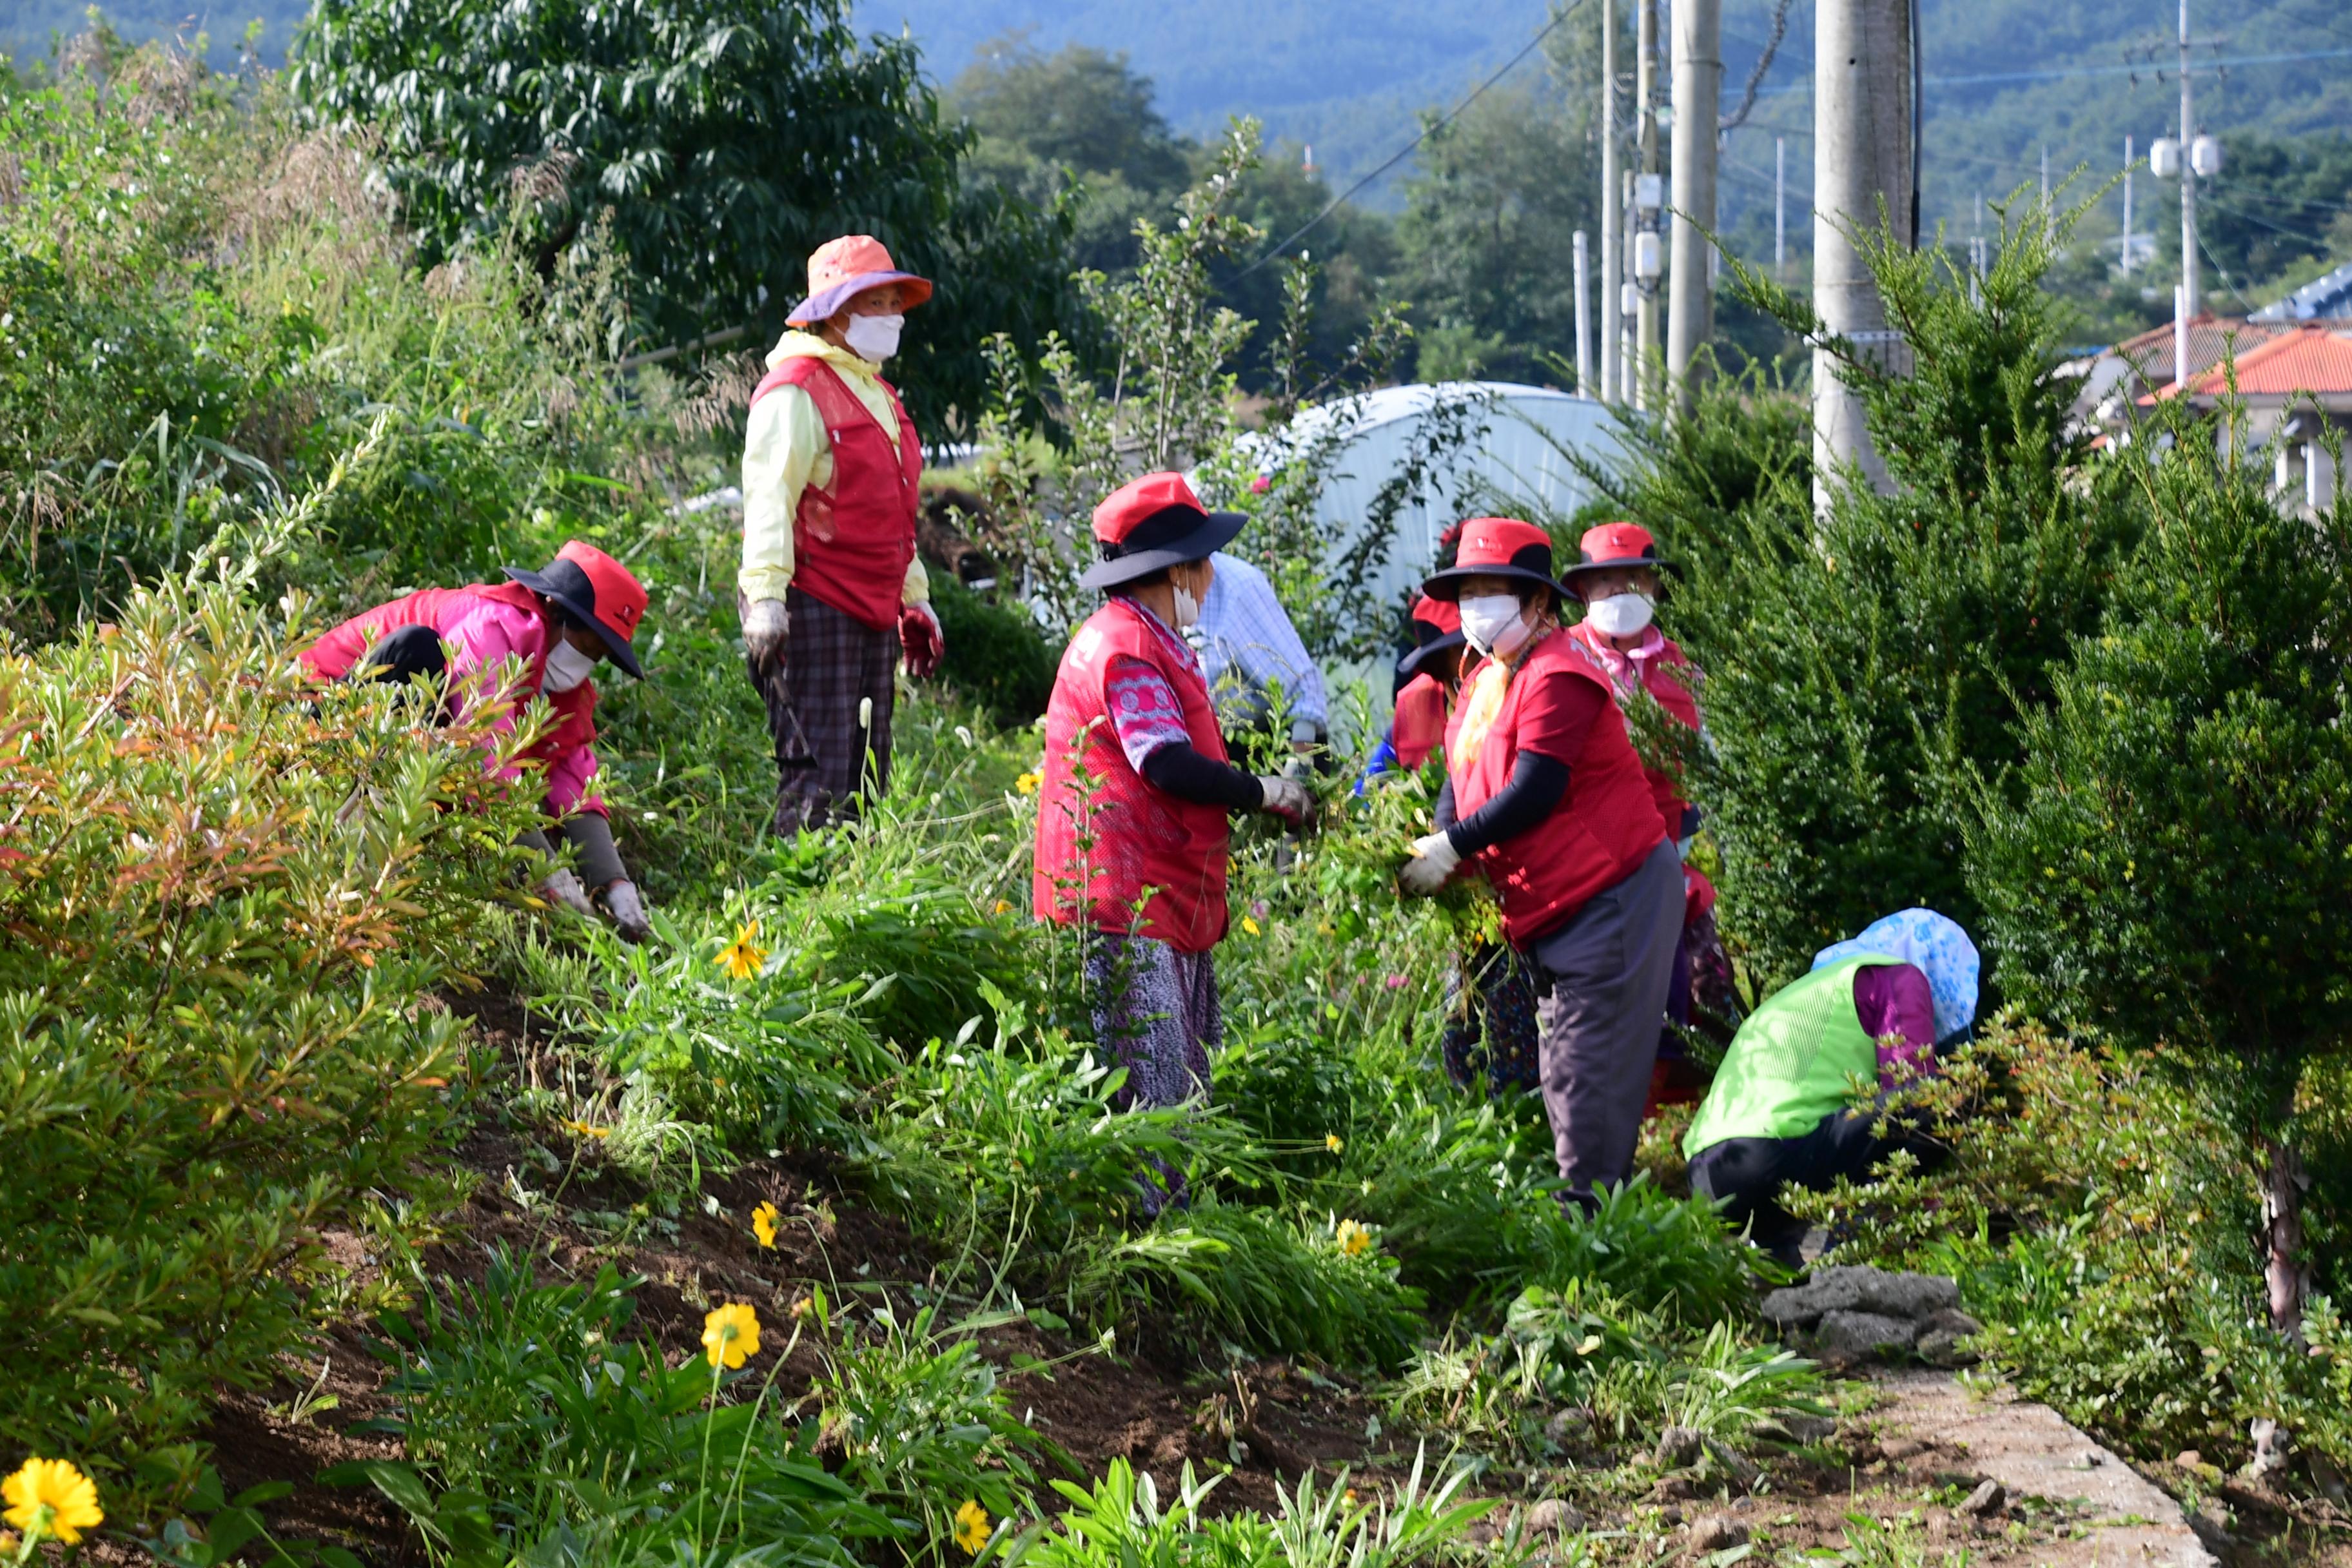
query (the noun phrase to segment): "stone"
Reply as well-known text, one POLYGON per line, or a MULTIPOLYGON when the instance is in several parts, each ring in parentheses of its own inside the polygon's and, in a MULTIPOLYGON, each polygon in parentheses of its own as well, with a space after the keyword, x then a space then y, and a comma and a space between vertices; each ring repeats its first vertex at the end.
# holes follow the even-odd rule
POLYGON ((1986 1479, 1958 1506, 1958 1512, 1972 1518, 1984 1519, 1998 1513, 2004 1508, 2007 1500, 2005 1488, 1997 1479, 1986 1479))
POLYGON ((1666 1427, 1654 1452, 1654 1462, 1660 1469, 1678 1469, 1696 1464, 1703 1447, 1701 1434, 1692 1427, 1674 1426, 1666 1427))
POLYGON ((1959 1297, 1957 1282, 1948 1277, 1884 1270, 1866 1266, 1843 1266, 1817 1270, 1806 1285, 1770 1291, 1760 1305, 1763 1316, 1784 1332, 1811 1328, 1828 1313, 1858 1312, 1916 1321, 1944 1311, 1958 1311, 1959 1297))
POLYGON ((1871 1312, 1840 1310, 1824 1312, 1815 1331, 1814 1349, 1825 1354, 1860 1359, 1890 1348, 1898 1352, 1910 1350, 1916 1342, 1916 1327, 1911 1321, 1871 1312))
POLYGON ((1919 1321, 1922 1334, 1939 1331, 1963 1337, 1983 1331, 1983 1323, 1968 1313, 1956 1308, 1948 1308, 1933 1312, 1919 1321))
POLYGON ((1816 1304, 1805 1289, 1785 1288, 1771 1291, 1763 1298, 1759 1310, 1763 1317, 1785 1334, 1811 1329, 1824 1310, 1816 1304))
POLYGON ((1674 1474, 1663 1478, 1650 1489, 1649 1500, 1659 1504, 1690 1500, 1697 1495, 1697 1488, 1686 1475, 1674 1474))
POLYGON ((1724 1443, 1709 1438, 1705 1446, 1715 1465, 1735 1486, 1743 1490, 1750 1490, 1762 1477, 1762 1471, 1757 1465, 1724 1443))
POLYGON ((1880 1443, 1880 1455, 1889 1461, 1898 1461, 1914 1458, 1927 1451, 1927 1445, 1911 1438, 1893 1437, 1880 1443))
POLYGON ((1782 1423, 1797 1441, 1810 1445, 1827 1441, 1836 1433, 1837 1424, 1833 1417, 1792 1413, 1782 1415, 1782 1423))
POLYGON ((1533 1504, 1526 1515, 1526 1527, 1530 1533, 1555 1536, 1580 1532, 1585 1529, 1585 1520, 1578 1510, 1562 1500, 1548 1499, 1533 1504))
POLYGON ((1545 1437, 1556 1447, 1565 1447, 1587 1432, 1590 1423, 1589 1413, 1582 1406, 1568 1406, 1555 1412, 1546 1423, 1545 1437))
POLYGON ((1927 1329, 1920 1333, 1915 1346, 1916 1353, 1930 1365, 1947 1369, 1974 1364, 1978 1359, 1974 1352, 1966 1348, 1965 1336, 1939 1329, 1927 1329))
POLYGON ((1722 1551, 1746 1543, 1749 1539, 1750 1531, 1745 1523, 1722 1514, 1708 1514, 1693 1521, 1689 1526, 1687 1547, 1692 1552, 1702 1553, 1722 1551))
POLYGON ((1956 1310, 1960 1301, 1957 1281, 1948 1277, 1906 1272, 1897 1273, 1871 1269, 1860 1271, 1868 1277, 1856 1281, 1860 1310, 1916 1321, 1944 1310, 1956 1310))

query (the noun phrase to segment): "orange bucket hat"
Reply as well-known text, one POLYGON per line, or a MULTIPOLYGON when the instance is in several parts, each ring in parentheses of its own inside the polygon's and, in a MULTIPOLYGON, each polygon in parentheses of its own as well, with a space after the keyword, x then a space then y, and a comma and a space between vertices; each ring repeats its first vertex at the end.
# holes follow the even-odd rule
POLYGON ((923 304, 933 293, 933 284, 919 276, 897 269, 887 249, 874 237, 852 234, 829 241, 811 255, 807 264, 807 297, 786 319, 791 325, 801 326, 832 318, 856 293, 893 283, 904 284, 906 308, 923 304))

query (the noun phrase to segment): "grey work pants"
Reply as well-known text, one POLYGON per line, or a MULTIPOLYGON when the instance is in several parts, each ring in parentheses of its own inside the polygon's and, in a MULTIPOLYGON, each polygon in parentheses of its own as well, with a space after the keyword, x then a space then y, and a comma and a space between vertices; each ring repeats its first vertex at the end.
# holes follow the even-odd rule
POLYGON ((1555 1139, 1557 1163, 1571 1200, 1590 1207, 1595 1184, 1621 1184, 1629 1179, 1658 1045, 1685 904, 1681 866, 1671 842, 1664 842, 1630 875, 1589 900, 1565 926, 1536 941, 1527 951, 1538 977, 1541 1089, 1555 1139))

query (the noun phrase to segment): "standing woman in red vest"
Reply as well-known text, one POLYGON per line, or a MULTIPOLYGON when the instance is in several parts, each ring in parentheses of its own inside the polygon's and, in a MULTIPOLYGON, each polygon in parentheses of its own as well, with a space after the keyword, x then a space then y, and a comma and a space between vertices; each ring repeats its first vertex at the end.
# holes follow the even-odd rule
POLYGON ((1524 521, 1482 518, 1465 524, 1455 566, 1427 580, 1425 593, 1458 603, 1465 640, 1481 660, 1469 674, 1446 738, 1448 781, 1438 803, 1439 830, 1419 840, 1400 876, 1409 892, 1434 892, 1465 859, 1475 859, 1500 898, 1506 938, 1528 958, 1538 980, 1541 1086, 1568 1198, 1591 1206, 1594 1185, 1629 1180, 1685 904, 1679 861, 1630 740, 1607 673, 1558 623, 1565 589, 1553 578, 1549 535, 1524 521))
MULTIPOLYGON (((509 732, 515 714, 534 697, 547 700, 555 721, 528 754, 544 772, 546 810, 576 852, 577 871, 558 868, 541 884, 549 897, 593 919, 602 905, 624 937, 635 942, 651 934, 645 905, 615 847, 604 803, 589 787, 600 766, 593 750, 597 689, 590 675, 608 657, 633 678, 643 678, 631 642, 647 605, 647 593, 625 567, 595 546, 572 540, 541 572, 507 567, 505 584, 419 591, 358 615, 329 631, 299 656, 313 675, 325 680, 431 679, 445 684, 451 714, 461 714, 476 701, 497 700, 507 705, 493 728, 509 732)), ((543 835, 532 834, 535 847, 552 853, 543 835)))
POLYGON ((1227 931, 1228 814, 1264 810, 1299 822, 1312 805, 1304 785, 1287 779, 1255 776, 1230 764, 1200 662, 1181 634, 1196 621, 1214 570, 1208 557, 1233 539, 1246 520, 1241 513, 1208 513, 1180 473, 1143 475, 1107 498, 1092 515, 1099 559, 1080 580, 1108 598, 1078 629, 1062 658, 1048 707, 1032 891, 1037 919, 1090 930, 1086 973, 1099 1041, 1128 1068, 1124 1104, 1174 1106, 1209 1089, 1209 1056, 1221 1040, 1221 1010, 1211 951, 1227 931))
POLYGON ((896 667, 902 654, 915 677, 935 672, 945 647, 915 543, 921 454, 914 426, 879 367, 898 352, 905 312, 930 298, 930 282, 896 268, 882 244, 868 236, 848 236, 827 243, 809 258, 807 299, 793 310, 751 402, 742 468, 744 530, 738 596, 751 674, 766 705, 780 780, 773 829, 783 835, 855 812, 860 794, 887 787, 896 667))

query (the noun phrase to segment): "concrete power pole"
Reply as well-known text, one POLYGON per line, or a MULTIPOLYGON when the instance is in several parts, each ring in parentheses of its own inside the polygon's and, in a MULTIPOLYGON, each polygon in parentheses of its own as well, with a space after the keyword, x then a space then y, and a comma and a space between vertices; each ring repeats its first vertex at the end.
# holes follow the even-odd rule
POLYGON ((1617 70, 1617 0, 1601 0, 1601 101, 1600 129, 1601 148, 1599 318, 1600 395, 1603 399, 1623 399, 1626 395, 1620 358, 1620 287, 1623 245, 1620 224, 1622 206, 1616 111, 1617 70))
POLYGON ((1671 294, 1665 367, 1679 405, 1685 412, 1692 406, 1694 392, 1689 384, 1694 362, 1712 332, 1710 238, 1717 217, 1717 165, 1723 68, 1720 57, 1720 0, 1676 0, 1672 12, 1673 220, 1669 269, 1671 294))
POLYGON ((2196 177, 2192 154, 2195 135, 2190 69, 2189 0, 2180 0, 2179 10, 2179 60, 2180 131, 2179 153, 2181 247, 2181 278, 2176 342, 2185 342, 2188 323, 2200 310, 2195 190, 2196 177))
MULTIPOLYGON (((1637 32, 1637 102, 1640 172, 1654 177, 1659 173, 1658 127, 1656 116, 1659 0, 1639 0, 1637 32)), ((1634 385, 1636 407, 1653 407, 1649 394, 1658 343, 1658 291, 1654 279, 1645 279, 1640 292, 1635 364, 1629 369, 1628 378, 1634 385)), ((1644 220, 1645 230, 1654 226, 1654 216, 1644 220)), ((1654 194, 1643 199, 1654 204, 1654 194)))
POLYGON ((2134 137, 2126 134, 2124 146, 2125 166, 2122 189, 2122 233, 2120 246, 2120 268, 2122 276, 2128 277, 2131 271, 2132 228, 2133 225, 2133 174, 2136 160, 2134 137))
POLYGON ((1775 137, 1775 196, 1774 261, 1776 280, 1786 282, 1786 137, 1775 137))
POLYGON ((1580 228, 1573 232, 1574 330, 1575 343, 1576 395, 1582 399, 1593 398, 1589 300, 1588 233, 1580 228))
MULTIPOLYGON (((1882 216, 1899 226, 1911 207, 1909 0, 1819 0, 1817 10, 1813 305, 1827 331, 1853 341, 1864 354, 1884 354, 1889 348, 1883 303, 1852 235, 1878 227, 1882 216)), ((1824 507, 1844 468, 1855 465, 1872 485, 1885 488, 1885 467, 1870 443, 1860 399, 1844 382, 1837 358, 1818 347, 1813 355, 1813 440, 1815 503, 1824 507)))

